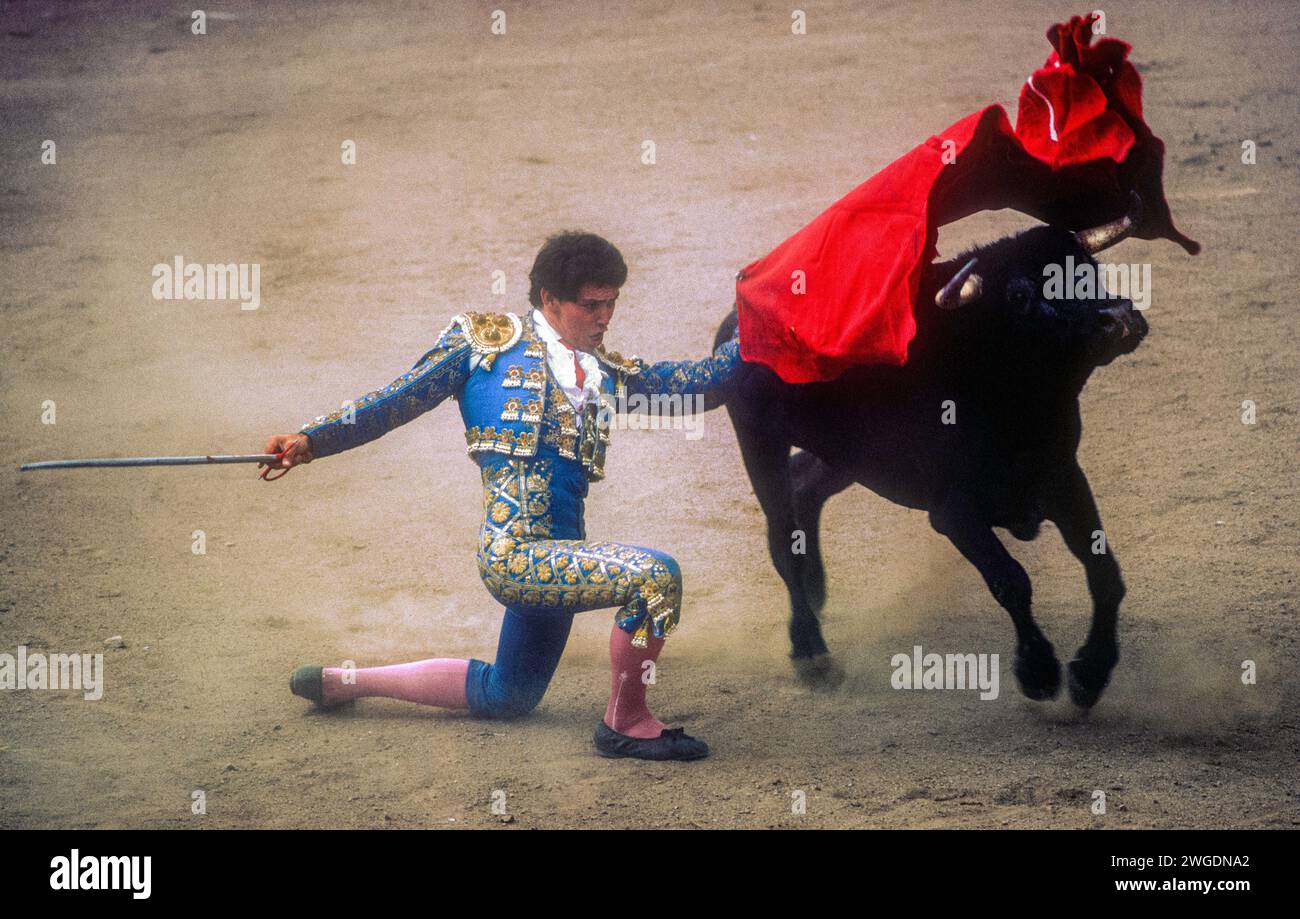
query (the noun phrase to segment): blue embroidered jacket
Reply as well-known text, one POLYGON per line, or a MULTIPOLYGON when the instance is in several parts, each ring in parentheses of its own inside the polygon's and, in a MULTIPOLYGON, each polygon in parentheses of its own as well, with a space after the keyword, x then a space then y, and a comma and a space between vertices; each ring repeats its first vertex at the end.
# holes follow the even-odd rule
POLYGON ((736 337, 718 348, 713 357, 697 361, 668 361, 651 364, 600 348, 594 353, 603 366, 602 406, 590 400, 579 414, 547 369, 545 342, 534 330, 531 314, 524 320, 513 313, 465 313, 455 316, 439 336, 436 344, 406 373, 388 385, 345 404, 336 412, 316 418, 300 429, 310 437, 313 457, 327 456, 364 444, 432 409, 449 396, 457 397, 464 422, 468 454, 482 464, 498 456, 529 457, 552 450, 565 459, 580 460, 588 480, 603 479, 604 456, 609 440, 609 412, 636 402, 635 396, 706 396, 728 383, 740 361, 736 337))

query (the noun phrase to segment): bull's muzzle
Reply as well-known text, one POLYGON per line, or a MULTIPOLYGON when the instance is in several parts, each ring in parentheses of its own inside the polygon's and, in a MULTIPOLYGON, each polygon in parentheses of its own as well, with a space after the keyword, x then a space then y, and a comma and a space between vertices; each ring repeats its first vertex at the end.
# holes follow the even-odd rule
POLYGON ((1103 333, 1108 337, 1119 340, 1134 336, 1139 340, 1147 334, 1149 327, 1141 312, 1134 309, 1128 300, 1100 311, 1100 320, 1103 333))
POLYGON ((1123 300, 1105 308, 1099 312, 1099 327, 1100 349, 1105 362, 1132 351, 1142 342, 1149 330, 1147 321, 1140 311, 1134 309, 1130 301, 1123 300))

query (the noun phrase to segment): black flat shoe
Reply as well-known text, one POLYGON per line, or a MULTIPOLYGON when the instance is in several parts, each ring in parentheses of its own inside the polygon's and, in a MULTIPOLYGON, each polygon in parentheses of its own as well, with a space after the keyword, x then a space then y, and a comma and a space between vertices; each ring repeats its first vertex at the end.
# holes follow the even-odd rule
POLYGON ((593 737, 595 747, 599 755, 610 758, 629 757, 656 761, 701 759, 709 755, 709 748, 705 742, 685 734, 682 728, 664 729, 657 738, 646 739, 631 737, 612 730, 602 721, 598 726, 593 737))
POLYGON ((323 667, 310 665, 297 668, 290 676, 289 686, 293 694, 313 702, 321 708, 335 708, 352 703, 350 701, 327 704, 323 702, 323 667))

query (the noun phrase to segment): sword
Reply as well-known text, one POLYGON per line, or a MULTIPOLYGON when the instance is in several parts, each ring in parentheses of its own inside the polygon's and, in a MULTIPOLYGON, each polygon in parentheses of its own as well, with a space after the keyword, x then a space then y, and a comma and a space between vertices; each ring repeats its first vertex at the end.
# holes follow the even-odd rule
POLYGON ((246 454, 242 455, 213 455, 115 458, 62 460, 46 461, 23 464, 19 467, 22 472, 46 469, 155 466, 195 465, 245 463, 268 464, 267 472, 271 471, 269 465, 281 458, 282 454, 246 454))

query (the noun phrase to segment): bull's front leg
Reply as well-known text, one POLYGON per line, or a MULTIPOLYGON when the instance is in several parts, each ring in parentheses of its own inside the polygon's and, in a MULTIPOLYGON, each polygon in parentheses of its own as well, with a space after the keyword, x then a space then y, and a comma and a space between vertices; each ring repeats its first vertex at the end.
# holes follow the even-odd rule
POLYGON ((768 549, 774 565, 789 590, 791 609, 789 632, 792 648, 791 659, 798 679, 812 689, 832 689, 842 682, 845 674, 826 646, 816 612, 806 593, 802 568, 804 556, 793 551, 793 541, 799 528, 795 513, 790 465, 790 444, 782 439, 776 431, 752 422, 749 406, 738 401, 728 405, 746 469, 767 522, 768 549))
POLYGON ((991 528, 971 504, 958 494, 951 494, 930 510, 930 521, 933 528, 948 538, 963 556, 977 568, 994 598, 1010 615, 1016 632, 1017 646, 1013 669, 1024 695, 1033 700, 1056 698, 1060 688, 1060 666, 1051 644, 1040 630, 1032 616, 1032 584, 1026 571, 1008 552, 991 528))
POLYGON ((1117 626, 1118 610, 1126 591, 1110 542, 1103 529, 1093 495, 1086 476, 1076 462, 1071 461, 1045 488, 1041 499, 1047 516, 1059 529, 1067 546, 1084 567, 1093 604, 1093 616, 1087 639, 1068 666, 1068 683, 1072 702, 1083 708, 1090 708, 1098 701, 1118 660, 1117 626))
POLYGON ((827 501, 854 483, 852 475, 834 468, 810 452, 801 450, 791 456, 789 463, 796 523, 805 534, 806 544, 801 569, 805 597, 814 611, 819 613, 824 606, 826 597, 826 573, 820 546, 820 523, 822 511, 827 501))

